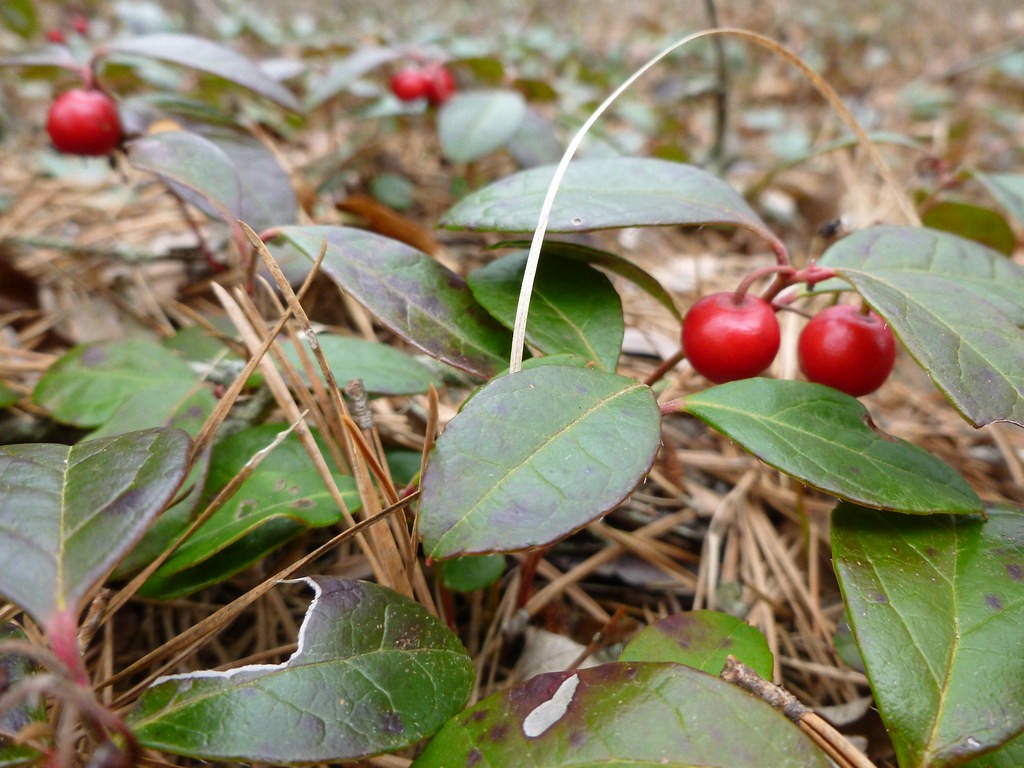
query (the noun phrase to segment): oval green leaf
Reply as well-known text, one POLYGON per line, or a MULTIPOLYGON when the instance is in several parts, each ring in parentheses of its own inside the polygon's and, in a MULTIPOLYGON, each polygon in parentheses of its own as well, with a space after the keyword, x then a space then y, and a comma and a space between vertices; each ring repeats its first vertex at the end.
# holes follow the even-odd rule
POLYGON ((992 209, 958 201, 942 201, 928 208, 922 216, 922 224, 929 228, 947 232, 978 242, 1005 255, 1012 255, 1016 245, 1016 236, 1004 217, 992 209))
MULTIPOLYGON (((341 386, 353 379, 360 379, 368 393, 391 395, 404 395, 425 393, 432 384, 438 387, 439 381, 433 372, 414 358, 398 349, 379 342, 373 342, 362 339, 321 333, 317 335, 317 341, 336 380, 341 386)), ((289 345, 285 347, 285 355, 303 372, 298 353, 293 346, 289 345)), ((322 375, 308 347, 306 353, 318 375, 322 375)))
POLYGON ((190 199, 199 196, 207 205, 203 205, 231 225, 242 216, 242 180, 231 158, 216 144, 198 134, 187 131, 166 131, 145 136, 126 143, 126 155, 130 164, 138 169, 154 173, 169 181, 174 186, 180 186, 182 195, 190 199))
MULTIPOLYGON (((297 437, 289 434, 238 488, 237 492, 177 549, 138 591, 144 596, 167 599, 180 597, 221 581, 251 565, 290 539, 308 529, 329 526, 341 521, 342 515, 297 437)), ((272 444, 284 425, 268 424, 250 428, 229 437, 216 445, 211 459, 207 486, 203 493, 204 504, 209 502, 257 453, 272 444)), ((335 472, 334 478, 350 511, 358 509, 360 502, 353 478, 335 472)))
POLYGON ((505 366, 511 346, 511 334, 492 319, 473 298, 463 279, 420 251, 395 240, 358 229, 326 226, 284 227, 277 232, 312 262, 316 261, 325 240, 328 248, 320 269, 364 306, 382 323, 403 338, 433 357, 476 376, 486 379, 505 366))
POLYGON ((440 562, 440 567, 442 582, 447 589, 458 592, 470 592, 488 587, 498 581, 504 573, 506 566, 506 559, 504 555, 498 554, 458 557, 440 562))
POLYGON ((0 565, 4 575, 0 591, 45 626, 58 614, 70 615, 73 627, 82 600, 132 546, 173 495, 185 477, 191 441, 181 430, 154 429, 108 438, 84 441, 73 446, 46 444, 0 446, 0 565))
POLYGON ((298 202, 291 179, 279 163, 276 157, 263 143, 251 135, 227 126, 200 124, 195 128, 201 136, 215 145, 228 157, 240 182, 239 219, 246 222, 254 231, 259 232, 274 226, 294 224, 298 216, 298 202))
POLYGON ((0 23, 23 38, 30 38, 37 30, 39 25, 33 0, 6 0, 0 7, 0 23))
MULTIPOLYGON (((526 331, 526 341, 545 354, 573 354, 595 362, 600 369, 612 371, 616 369, 621 350, 624 328, 621 299, 607 276, 579 261, 546 255, 540 261, 535 281, 526 331)), ((502 324, 511 329, 514 323, 527 257, 527 251, 517 251, 506 255, 469 274, 468 283, 475 299, 502 324)))
POLYGON ((421 606, 380 585, 318 575, 304 580, 317 592, 299 631, 299 649, 286 661, 277 665, 252 665, 223 672, 207 671, 161 678, 143 694, 127 721, 142 745, 171 753, 206 759, 283 764, 297 764, 354 759, 406 747, 436 732, 468 699, 474 680, 473 664, 456 636, 421 606))
POLYGON ((1024 424, 1024 268, 997 252, 950 234, 917 228, 888 226, 863 230, 839 241, 828 250, 820 263, 838 271, 891 326, 901 341, 959 412, 976 427, 999 420, 1024 424))
POLYGON ((34 402, 49 411, 55 420, 81 427, 97 427, 111 420, 127 402, 141 393, 150 402, 175 402, 186 396, 196 385, 198 377, 183 360, 156 342, 143 339, 130 339, 82 345, 72 348, 47 370, 33 392, 34 402))
POLYGON ((452 766, 530 766, 534 768, 579 768, 640 766, 758 768, 826 768, 830 762, 804 734, 770 705, 711 675, 673 663, 615 663, 573 672, 548 673, 479 702, 447 723, 413 763, 413 768, 448 768, 452 766))
POLYGON ((765 679, 773 679, 774 657, 763 635, 754 627, 730 614, 706 610, 696 610, 669 616, 642 630, 627 643, 619 658, 619 662, 675 662, 715 675, 720 674, 730 654, 765 679))
MULTIPOLYGON (((570 164, 559 188, 551 215, 548 232, 577 232, 621 227, 675 225, 731 225, 750 230, 774 245, 780 241, 737 192, 720 179, 694 166, 650 158, 612 158, 597 160, 577 160, 570 164)), ((554 166, 541 166, 508 176, 466 197, 444 216, 442 224, 448 228, 506 232, 528 232, 536 227, 542 203, 554 173, 554 166)))
POLYGON ((1001 747, 965 764, 963 768, 1020 768, 1024 763, 1024 735, 1019 735, 1001 747))
POLYGON ((452 162, 471 162, 481 158, 502 147, 516 134, 525 117, 526 103, 522 95, 516 91, 494 90, 469 92, 457 94, 443 105, 438 113, 438 132, 443 155, 452 162))
POLYGON ((590 369, 550 365, 496 378, 482 388, 449 424, 434 447, 423 476, 419 525, 427 555, 436 558, 491 552, 506 552, 546 545, 584 526, 621 502, 643 478, 652 465, 660 440, 660 412, 650 388, 629 378, 590 369))
POLYGON ((685 410, 719 431, 768 464, 806 484, 836 496, 871 507, 923 514, 939 512, 968 513, 981 511, 981 500, 953 469, 923 449, 882 432, 873 426, 867 410, 858 400, 826 386, 804 382, 753 378, 712 387, 686 398, 685 410))
POLYGON ((260 95, 289 110, 299 112, 299 106, 293 94, 286 88, 263 73, 258 64, 230 48, 200 37, 175 33, 158 33, 124 38, 108 43, 105 49, 108 54, 124 54, 163 61, 199 70, 227 80, 260 95))
MULTIPOLYGON (((671 296, 654 277, 634 263, 616 254, 581 244, 555 240, 546 240, 542 246, 541 259, 551 256, 573 259, 597 266, 630 281, 664 306, 680 322, 682 317, 671 296)), ((495 248, 506 247, 529 248, 529 241, 509 241, 497 244, 495 248)))
POLYGON ((942 516, 922 517, 886 514, 842 503, 833 512, 832 538, 834 562, 848 614, 879 708, 894 743, 901 768, 937 768, 959 765, 1017 735, 1024 727, 1024 656, 1021 652, 1020 628, 1024 620, 1024 509, 994 504, 986 509, 987 518, 942 516))

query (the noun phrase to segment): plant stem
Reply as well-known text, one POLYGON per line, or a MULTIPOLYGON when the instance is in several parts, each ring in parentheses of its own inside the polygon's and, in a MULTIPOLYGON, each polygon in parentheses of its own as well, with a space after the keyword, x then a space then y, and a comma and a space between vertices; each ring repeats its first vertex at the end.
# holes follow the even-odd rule
MULTIPOLYGON (((716 170, 722 170, 724 166, 725 144, 728 124, 729 96, 729 75, 723 41, 721 37, 714 37, 712 41, 712 48, 714 53, 716 82, 714 91, 715 99, 715 136, 713 145, 709 152, 708 163, 716 170)), ((705 0, 705 7, 711 28, 718 28, 719 22, 715 0, 705 0)))
POLYGON ((665 376, 668 372, 686 358, 684 349, 681 346, 680 349, 669 358, 663 361, 654 372, 647 377, 644 382, 647 386, 651 386, 665 376))

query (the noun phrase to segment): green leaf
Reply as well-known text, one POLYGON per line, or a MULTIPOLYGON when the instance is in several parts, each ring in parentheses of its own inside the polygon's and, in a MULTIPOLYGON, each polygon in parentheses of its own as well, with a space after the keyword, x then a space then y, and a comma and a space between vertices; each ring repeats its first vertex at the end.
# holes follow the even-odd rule
POLYGON ((1009 213, 1024 227, 1024 174, 987 174, 975 171, 971 175, 981 183, 1009 213))
POLYGON ((1017 735, 1024 727, 1024 656, 1021 652, 1020 628, 1024 619, 1024 510, 1008 505, 989 505, 986 518, 941 516, 921 517, 885 514, 841 503, 833 514, 832 538, 834 562, 850 620, 881 714, 894 743, 901 768, 940 768, 959 765, 1017 735))
MULTIPOLYGON (((317 335, 319 345, 337 382, 341 386, 353 379, 361 379, 367 392, 388 395, 400 395, 417 394, 428 391, 431 384, 438 386, 439 381, 432 371, 408 354, 380 342, 373 342, 362 339, 321 333, 317 335)), ((304 373, 298 353, 290 344, 284 347, 286 356, 304 373)), ((313 356, 307 345, 306 353, 318 375, 323 376, 313 356)))
POLYGON ((484 555, 457 557, 440 563, 441 575, 444 586, 450 590, 458 592, 470 592, 488 587, 498 581, 504 573, 506 565, 505 555, 495 554, 484 555))
POLYGON ((412 768, 448 768, 452 766, 530 766, 534 768, 583 768, 640 766, 758 768, 826 768, 830 762, 802 732, 768 704, 719 679, 699 671, 672 663, 617 663, 573 672, 556 672, 538 676, 523 684, 485 699, 448 722, 414 762, 412 768))
POLYGON ((299 631, 299 648, 286 662, 276 665, 253 665, 223 672, 207 671, 161 678, 144 693, 127 721, 142 745, 170 753, 215 760, 293 764, 347 760, 406 747, 433 733, 467 701, 474 681, 473 665, 457 638, 421 606, 382 586, 318 575, 304 580, 317 592, 299 631))
POLYGON ((526 102, 518 91, 500 90, 458 93, 444 104, 438 112, 438 132, 443 155, 452 162, 473 162, 506 145, 517 132, 525 117, 526 102))
POLYGON ((34 403, 50 411, 53 419, 80 427, 95 427, 110 422, 127 403, 141 396, 144 403, 178 402, 196 388, 197 377, 186 363, 156 342, 143 339, 130 339, 75 346, 48 369, 38 383, 33 393, 34 403))
POLYGON ((938 512, 965 513, 981 511, 981 502, 971 488, 953 469, 921 448, 881 432, 872 423, 868 412, 858 400, 826 386, 804 382, 752 378, 713 387, 687 397, 684 409, 733 440, 766 463, 822 491, 866 506, 924 514, 938 512))
MULTIPOLYGON (((526 331, 527 342, 546 354, 570 353, 593 361, 602 369, 612 371, 616 369, 621 350, 624 328, 621 300, 610 280, 603 274, 578 261, 547 255, 540 261, 535 282, 526 331)), ((468 283, 475 299, 506 327, 513 328, 527 257, 527 251, 517 251, 506 255, 469 274, 468 283)))
POLYGON ((325 240, 328 248, 320 270, 363 305, 382 323, 403 338, 433 357, 476 376, 487 378, 503 367, 511 346, 511 335, 487 314, 473 298, 462 279, 427 255, 398 241, 358 229, 326 226, 282 227, 278 232, 314 263, 325 240))
POLYGON ((1016 737, 1001 747, 981 757, 964 764, 964 768, 1020 768, 1024 763, 1024 734, 1016 737))
MULTIPOLYGON (((558 162, 564 150, 564 145, 559 139, 551 122, 533 109, 528 107, 515 135, 510 139, 506 146, 509 153, 522 168, 529 168, 558 162)), ((536 100, 530 95, 531 102, 536 100)), ((554 95, 549 86, 549 91, 554 95)))
MULTIPOLYGON (((592 265, 599 266, 633 283, 665 307, 680 322, 682 317, 671 296, 654 277, 632 262, 616 254, 576 243, 553 240, 546 240, 542 247, 541 262, 548 256, 554 256, 578 260, 592 265)), ((507 241, 496 245, 495 248, 502 247, 529 248, 529 241, 507 241)))
POLYGON ((599 371, 549 364, 496 378, 479 390, 450 423, 434 447, 422 479, 420 527, 426 553, 434 558, 490 552, 506 552, 549 544, 599 517, 622 501, 643 478, 651 466, 660 441, 660 413, 650 388, 626 377, 599 371))
POLYGON ((298 202, 292 182, 288 174, 280 165, 275 155, 259 140, 251 135, 227 126, 203 124, 196 126, 197 133, 217 147, 227 156, 239 178, 240 185, 239 218, 257 232, 276 226, 296 223, 298 216, 298 202))
MULTIPOLYGON (((661 160, 640 158, 613 158, 598 160, 577 160, 570 164, 559 189, 549 223, 549 232, 573 232, 637 226, 726 224, 750 230, 772 244, 779 242, 769 228, 734 190, 718 178, 693 166, 661 160)), ((466 197, 444 216, 442 224, 448 228, 506 232, 526 232, 535 229, 543 200, 554 173, 554 166, 542 166, 508 176, 466 197)))
MULTIPOLYGON (((178 401, 154 399, 152 390, 144 391, 128 399, 115 415, 90 437, 111 436, 131 431, 159 427, 181 429, 192 437, 196 436, 216 406, 216 401, 211 392, 205 387, 178 401)), ((140 541, 120 562, 112 574, 115 579, 125 578, 148 566, 191 522, 200 502, 210 463, 210 452, 208 448, 194 459, 190 471, 182 487, 186 490, 175 504, 164 510, 148 529, 140 541)))
POLYGON ((0 23, 23 38, 29 38, 35 34, 38 28, 38 21, 33 0, 5 0, 0 6, 0 23))
MULTIPOLYGON (((39 765, 43 758, 39 752, 31 747, 16 744, 2 734, 9 733, 16 734, 30 724, 48 723, 46 709, 42 701, 29 701, 0 711, 0 768, 12 768, 24 765, 39 765)), ((39 671, 35 665, 23 656, 15 654, 0 655, 0 693, 5 693, 14 688, 22 681, 39 671)), ((0 641, 15 640, 28 642, 27 637, 22 629, 13 623, 7 622, 0 625, 0 641)))
POLYGON ((163 61, 199 70, 230 81, 264 97, 287 109, 298 112, 300 108, 293 94, 278 82, 265 75, 257 64, 232 49, 206 39, 190 35, 173 33, 159 33, 125 38, 108 43, 105 50, 109 54, 124 54, 163 61))
POLYGON ((8 407, 16 403, 19 399, 18 393, 0 382, 0 409, 8 407))
POLYGON ((155 429, 109 438, 84 441, 73 446, 42 444, 0 446, 0 560, 5 574, 0 591, 45 626, 60 613, 77 619, 80 602, 137 540, 179 487, 186 473, 190 441, 183 431, 155 429))
POLYGON ((1024 425, 1024 295, 1024 267, 979 244, 945 233, 917 228, 887 226, 863 230, 839 241, 828 250, 819 263, 837 270, 889 324, 905 346, 962 415, 977 427, 1001 419, 1024 425))
POLYGON ((929 228, 951 233, 982 244, 1005 255, 1012 255, 1016 245, 1016 238, 1012 229, 1002 215, 988 208, 957 201, 942 201, 928 208, 922 216, 922 224, 929 228))
MULTIPOLYGON (((342 515, 296 436, 289 434, 253 472, 232 497, 180 546, 140 589, 140 595, 165 599, 177 598, 223 580, 248 567, 290 539, 308 529, 333 525, 341 521, 342 515)), ((266 424, 244 430, 218 443, 213 452, 207 486, 203 494, 204 506, 229 482, 257 452, 270 446, 284 425, 266 424)), ((334 472, 334 478, 350 511, 359 508, 359 496, 351 477, 334 472)))
POLYGON ((398 50, 382 47, 361 47, 347 57, 333 63, 326 73, 319 79, 314 82, 304 104, 306 110, 311 110, 332 99, 347 89, 365 74, 381 65, 397 58, 401 55, 398 50))
POLYGON ((188 131, 164 131, 132 140, 126 144, 126 155, 130 164, 138 169, 154 173, 171 182, 178 192, 191 201, 198 203, 197 196, 204 203, 201 207, 231 224, 242 217, 242 181, 237 168, 225 151, 208 139, 188 131))
POLYGON ((715 675, 721 673, 728 656, 732 655, 766 679, 772 679, 774 667, 773 656, 763 635, 756 628, 729 614, 706 610, 696 610, 669 616, 642 630, 627 643, 619 658, 620 662, 648 661, 653 662, 675 662, 715 675))

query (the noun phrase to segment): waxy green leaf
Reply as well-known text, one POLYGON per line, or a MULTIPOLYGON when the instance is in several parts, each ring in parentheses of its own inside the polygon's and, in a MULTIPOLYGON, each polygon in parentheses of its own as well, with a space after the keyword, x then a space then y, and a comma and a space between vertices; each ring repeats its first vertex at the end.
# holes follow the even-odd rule
MULTIPOLYGON (((329 526, 341 521, 342 515, 297 437, 289 434, 238 488, 237 492, 175 551, 140 589, 140 594, 165 599, 179 597, 223 580, 251 565, 290 539, 308 529, 329 526)), ((249 428, 227 438, 215 446, 203 498, 204 506, 232 479, 257 452, 270 446, 285 425, 267 424, 249 428)), ((360 502, 353 478, 334 472, 334 479, 350 511, 358 509, 360 502)))
POLYGON ((902 342, 959 412, 976 427, 1001 419, 1024 424, 1024 267, 977 243, 941 232, 916 228, 886 226, 859 231, 831 246, 821 260, 821 265, 836 269, 890 325, 902 342))
POLYGON ((384 325, 431 356, 481 378, 487 378, 504 367, 511 347, 511 334, 490 317, 471 295, 464 280, 425 254, 398 241, 358 229, 339 227, 282 227, 278 233, 303 253, 311 262, 315 262, 326 239, 327 249, 321 270, 369 310, 384 325))
POLYGON ((942 201, 931 206, 922 214, 922 224, 926 227, 951 233, 970 240, 976 241, 1005 255, 1011 255, 1016 245, 1016 236, 1004 217, 992 209, 957 201, 942 201))
POLYGON ((504 90, 491 90, 458 93, 445 103, 438 112, 438 131, 442 152, 447 159, 453 162, 470 162, 479 159, 504 146, 517 132, 525 117, 526 103, 522 95, 516 91, 504 90))
POLYGON ((773 655, 763 635, 756 628, 729 614, 707 610, 696 610, 669 616, 642 630, 627 643, 619 657, 619 662, 675 662, 715 675, 721 674, 728 656, 732 655, 763 678, 772 680, 774 665, 773 655))
POLYGON ((464 705, 474 684, 473 664, 454 634, 419 605, 380 585, 317 575, 304 580, 317 592, 300 629, 298 650, 283 664, 252 665, 223 672, 206 671, 161 678, 143 694, 127 721, 143 746, 204 759, 290 764, 348 760, 406 747, 432 734, 464 705))
POLYGON ((830 762, 811 740, 770 705, 716 677, 675 663, 616 663, 572 672, 556 672, 537 676, 526 683, 487 698, 450 720, 413 763, 413 768, 448 768, 452 766, 530 766, 534 768, 593 768, 597 766, 668 766, 672 768, 719 766, 734 768, 826 768, 830 762))
POLYGON ((299 111, 298 102, 289 90, 263 73, 256 63, 230 48, 200 37, 169 32, 128 37, 112 41, 106 45, 107 54, 125 54, 163 61, 199 70, 227 80, 262 96, 289 110, 299 111))
MULTIPOLYGON (((634 263, 616 254, 576 243, 554 240, 546 240, 542 247, 541 261, 550 256, 573 259, 603 268, 631 282, 660 303, 677 319, 681 321, 682 317, 671 296, 655 278, 634 263)), ((529 241, 508 241, 494 247, 508 247, 529 248, 529 241)))
POLYGON ((231 225, 242 216, 242 180, 237 168, 225 151, 208 139, 189 131, 164 131, 132 140, 126 144, 126 156, 130 164, 138 169, 154 173, 167 180, 184 197, 198 203, 197 196, 202 200, 201 206, 231 225))
MULTIPOLYGON (((396 395, 425 393, 433 383, 436 387, 440 384, 433 372, 414 358, 400 350, 382 343, 369 341, 359 338, 320 333, 316 338, 334 377, 340 386, 353 379, 360 379, 366 391, 373 394, 396 395)), ((298 353, 292 345, 285 345, 285 354, 304 373, 298 353)), ((320 369, 307 345, 306 354, 316 373, 322 377, 320 369)))
POLYGON ((986 517, 914 516, 886 514, 843 503, 833 512, 832 535, 834 561, 852 627, 882 716, 894 744, 901 768, 941 768, 959 765, 1019 734, 1024 728, 1024 657, 1019 632, 1024 619, 1024 509, 1007 505, 989 505, 986 517))
POLYGON ((177 402, 196 387, 198 377, 184 361, 155 341, 129 339, 76 346, 50 367, 37 384, 32 397, 36 404, 50 411, 54 419, 81 427, 98 427, 111 420, 128 401, 141 396, 147 402, 177 402))
MULTIPOLYGON (((694 166, 662 160, 642 158, 613 158, 597 160, 578 160, 571 163, 559 187, 549 223, 549 232, 576 232, 623 227, 671 225, 731 225, 750 230, 774 245, 780 242, 767 226, 737 193, 722 180, 694 166)), ((531 232, 537 225, 542 202, 554 173, 554 166, 541 166, 506 177, 464 198, 443 217, 442 224, 448 228, 506 232, 531 232)))
POLYGON ((436 558, 490 552, 505 552, 545 545, 573 532, 613 508, 631 492, 651 468, 660 440, 660 413, 650 388, 629 378, 595 370, 557 365, 547 365, 494 379, 481 389, 449 423, 434 447, 423 476, 419 525, 427 555, 436 558))
POLYGON ((971 488, 953 469, 923 449, 877 430, 860 401, 826 386, 805 382, 752 378, 713 387, 686 397, 684 409, 719 431, 768 464, 820 490, 866 506, 925 514, 936 512, 965 513, 981 511, 981 502, 971 488))
MULTIPOLYGON (((579 261, 548 255, 542 258, 537 271, 526 331, 526 342, 546 354, 569 353, 594 361, 602 370, 615 371, 621 350, 624 328, 621 300, 610 280, 603 274, 579 261)), ((513 328, 527 257, 527 251, 517 251, 506 255, 469 274, 468 283, 475 299, 507 328, 513 328)))
POLYGON ((155 429, 84 442, 72 446, 45 444, 0 446, 0 572, 4 573, 0 591, 45 626, 59 613, 77 619, 81 601, 133 545, 179 487, 185 475, 190 444, 188 436, 180 430, 155 429))
POLYGON ((304 103, 306 109, 311 110, 335 97, 346 90, 362 76, 381 65, 397 58, 401 55, 400 51, 391 48, 361 46, 349 56, 333 63, 326 73, 312 84, 304 103))
POLYGON ((440 562, 441 578, 446 588, 453 591, 462 592, 470 592, 488 587, 498 581, 504 573, 506 566, 506 559, 504 555, 498 554, 489 554, 454 558, 440 562))

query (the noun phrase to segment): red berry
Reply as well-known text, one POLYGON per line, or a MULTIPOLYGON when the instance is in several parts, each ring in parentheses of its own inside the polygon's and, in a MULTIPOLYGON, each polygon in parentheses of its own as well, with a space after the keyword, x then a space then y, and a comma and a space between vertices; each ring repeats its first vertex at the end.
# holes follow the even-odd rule
POLYGON ((56 28, 52 28, 46 31, 46 37, 49 42, 57 44, 61 44, 65 43, 65 37, 62 31, 56 28))
POLYGON ((391 91, 397 98, 403 101, 413 101, 427 96, 429 77, 426 72, 415 68, 405 68, 395 73, 390 82, 391 91))
POLYGON ((47 131, 55 148, 64 153, 89 156, 107 155, 119 144, 122 132, 116 104, 108 95, 96 90, 73 89, 59 96, 51 106, 46 125, 47 131))
POLYGON ((682 330, 682 345, 688 359, 696 371, 717 384, 752 377, 761 373, 773 362, 780 345, 780 330, 774 311, 769 303, 757 297, 747 294, 738 303, 732 291, 707 296, 695 303, 685 315, 682 330))
POLYGON ((87 17, 80 14, 78 14, 73 17, 71 24, 72 28, 80 35, 87 35, 89 22, 87 17))
POLYGON ((875 313, 863 314, 855 306, 837 305, 822 311, 810 320, 800 335, 798 350, 800 368, 810 381, 827 385, 855 397, 871 393, 882 385, 893 369, 896 355, 895 338, 887 323, 875 313))
POLYGON ((426 95, 431 105, 438 106, 444 103, 452 96, 456 89, 456 85, 454 77, 448 69, 439 65, 433 65, 426 72, 427 85, 426 90, 426 95))

